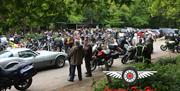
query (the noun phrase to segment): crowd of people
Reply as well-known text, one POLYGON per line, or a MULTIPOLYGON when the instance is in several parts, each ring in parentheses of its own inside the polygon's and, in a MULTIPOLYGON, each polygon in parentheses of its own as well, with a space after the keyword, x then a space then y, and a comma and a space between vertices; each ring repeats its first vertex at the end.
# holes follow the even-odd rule
POLYGON ((1 41, 1 45, 8 45, 12 48, 21 47, 27 47, 32 48, 33 46, 36 47, 36 50, 41 50, 45 45, 47 46, 47 50, 52 51, 62 51, 66 52, 69 56, 70 66, 69 70, 70 70, 69 74, 70 78, 69 81, 74 82, 75 70, 77 67, 79 80, 82 80, 81 64, 83 63, 83 58, 85 58, 85 63, 87 71, 86 73, 86 77, 91 77, 92 75, 90 64, 91 59, 93 55, 93 45, 98 42, 102 42, 104 44, 103 49, 108 49, 108 44, 119 46, 120 50, 122 50, 126 52, 128 50, 128 46, 136 47, 137 43, 142 45, 150 41, 154 41, 154 36, 153 38, 152 34, 145 33, 143 37, 142 36, 138 36, 136 32, 133 30, 128 30, 127 32, 123 33, 122 32, 117 30, 118 29, 79 29, 75 30, 47 31, 42 31, 37 33, 23 33, 19 34, 15 33, 15 34, 9 36, 5 36, 3 35, 0 37, 1 41), (33 34, 33 36, 29 37, 27 37, 31 35, 33 34), (28 46, 32 45, 31 46, 31 47, 28 46))
MULTIPOLYGON (((134 31, 130 31, 126 33, 123 33, 112 30, 98 30, 100 31, 95 31, 95 33, 91 32, 85 31, 84 37, 82 37, 80 32, 79 31, 75 31, 74 38, 72 38, 74 42, 73 44, 72 42, 72 47, 69 54, 70 60, 70 74, 69 72, 70 78, 68 81, 74 82, 75 70, 77 68, 79 80, 81 81, 82 79, 81 65, 83 62, 83 58, 85 58, 86 74, 87 74, 86 77, 91 77, 92 75, 90 64, 91 58, 92 60, 93 52, 93 44, 94 44, 98 41, 99 41, 103 42, 104 46, 103 47, 104 50, 108 49, 108 44, 120 46, 121 50, 123 50, 127 51, 127 47, 125 45, 136 47, 138 45, 144 45, 144 43, 151 42, 151 44, 154 40, 152 35, 150 34, 145 37, 141 37, 137 36, 137 35, 134 31)), ((149 59, 151 59, 151 54, 151 52, 147 52, 151 50, 146 50, 147 57, 149 59), (147 54, 148 53, 150 53, 150 54, 147 54)), ((149 49, 154 46, 152 45, 148 47, 150 48, 149 49)))
MULTIPOLYGON (((63 50, 67 52, 69 48, 70 49, 71 48, 75 41, 80 41, 80 44, 83 44, 84 40, 88 37, 89 42, 90 42, 93 44, 97 42, 97 41, 101 41, 106 42, 110 44, 114 44, 116 45, 121 43, 124 38, 128 38, 128 41, 133 45, 137 44, 140 38, 142 41, 143 42, 150 37, 148 34, 143 37, 138 37, 134 30, 129 30, 128 32, 124 33, 121 32, 116 29, 80 29, 76 30, 68 30, 50 31, 43 31, 35 33, 34 32, 30 33, 25 33, 17 34, 17 33, 7 36, 4 35, 0 36, 1 40, 1 45, 5 45, 10 43, 12 48, 19 47, 26 47, 31 44, 34 45, 38 46, 37 47, 45 45, 49 45, 50 46, 49 50, 57 50, 52 48, 56 48, 60 49, 57 51, 63 51, 63 50), (13 44, 15 45, 12 45, 13 44)), ((41 48, 36 48, 39 49, 41 48)), ((151 36, 152 38, 152 35, 151 36)))

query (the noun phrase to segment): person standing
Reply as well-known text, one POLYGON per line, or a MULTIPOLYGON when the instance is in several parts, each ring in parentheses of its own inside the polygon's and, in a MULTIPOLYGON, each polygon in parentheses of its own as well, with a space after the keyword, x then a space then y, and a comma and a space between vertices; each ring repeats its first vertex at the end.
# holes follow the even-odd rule
POLYGON ((60 53, 62 51, 63 43, 62 37, 61 34, 59 34, 55 37, 57 38, 54 38, 55 43, 56 47, 56 52, 58 49, 60 53))
POLYGON ((126 36, 125 35, 120 44, 121 45, 119 45, 124 52, 125 54, 127 51, 127 46, 126 48, 125 43, 126 45, 130 45, 128 41, 126 36))
POLYGON ((64 42, 65 52, 68 53, 68 49, 69 41, 69 37, 70 36, 66 35, 65 36, 64 42))
POLYGON ((71 35, 67 35, 67 37, 66 37, 64 42, 65 48, 65 52, 68 53, 69 53, 69 49, 72 48, 73 44, 74 44, 74 40, 72 36, 71 35))
POLYGON ((76 66, 77 68, 79 80, 80 82, 82 79, 81 65, 83 60, 84 54, 83 46, 81 46, 79 41, 76 41, 75 44, 71 49, 69 54, 70 60, 70 79, 67 81, 73 82, 74 80, 75 72, 76 66))
POLYGON ((86 77, 91 77, 92 75, 90 62, 92 59, 92 54, 93 56, 92 50, 92 46, 88 43, 89 41, 87 40, 89 40, 87 36, 84 42, 84 46, 85 56, 85 65, 87 72, 86 73, 86 77))

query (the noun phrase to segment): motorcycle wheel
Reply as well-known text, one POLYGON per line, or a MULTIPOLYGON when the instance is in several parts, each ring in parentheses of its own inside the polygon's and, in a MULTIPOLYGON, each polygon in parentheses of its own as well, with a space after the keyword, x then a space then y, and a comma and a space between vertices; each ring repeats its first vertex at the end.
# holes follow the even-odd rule
POLYGON ((113 63, 113 58, 111 58, 106 62, 108 62, 108 66, 111 67, 113 63))
POLYGON ((95 61, 96 60, 92 60, 91 62, 90 60, 91 70, 92 71, 94 71, 96 69, 97 65, 95 61))
POLYGON ((162 51, 166 51, 167 50, 167 46, 165 45, 161 45, 160 48, 162 51))
POLYGON ((179 45, 176 49, 177 53, 180 53, 180 47, 179 45))
POLYGON ((128 55, 125 55, 121 60, 122 65, 123 64, 126 64, 128 60, 128 55))
POLYGON ((22 80, 15 82, 14 87, 18 90, 23 91, 27 89, 31 86, 32 82, 32 78, 27 79, 23 80, 22 80))

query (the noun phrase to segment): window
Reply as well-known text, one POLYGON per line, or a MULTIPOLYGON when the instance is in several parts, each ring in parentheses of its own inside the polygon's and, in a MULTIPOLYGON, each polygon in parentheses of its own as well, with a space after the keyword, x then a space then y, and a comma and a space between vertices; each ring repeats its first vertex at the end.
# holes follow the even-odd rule
POLYGON ((19 57, 24 58, 32 57, 36 56, 36 54, 30 50, 25 50, 27 51, 23 51, 18 53, 19 57))

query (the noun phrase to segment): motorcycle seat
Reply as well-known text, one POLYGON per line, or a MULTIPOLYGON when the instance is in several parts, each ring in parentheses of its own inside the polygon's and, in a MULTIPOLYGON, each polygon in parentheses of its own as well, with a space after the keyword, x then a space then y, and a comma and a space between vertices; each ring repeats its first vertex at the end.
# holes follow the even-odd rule
POLYGON ((116 50, 117 49, 117 45, 113 45, 109 44, 108 46, 110 50, 116 50))

